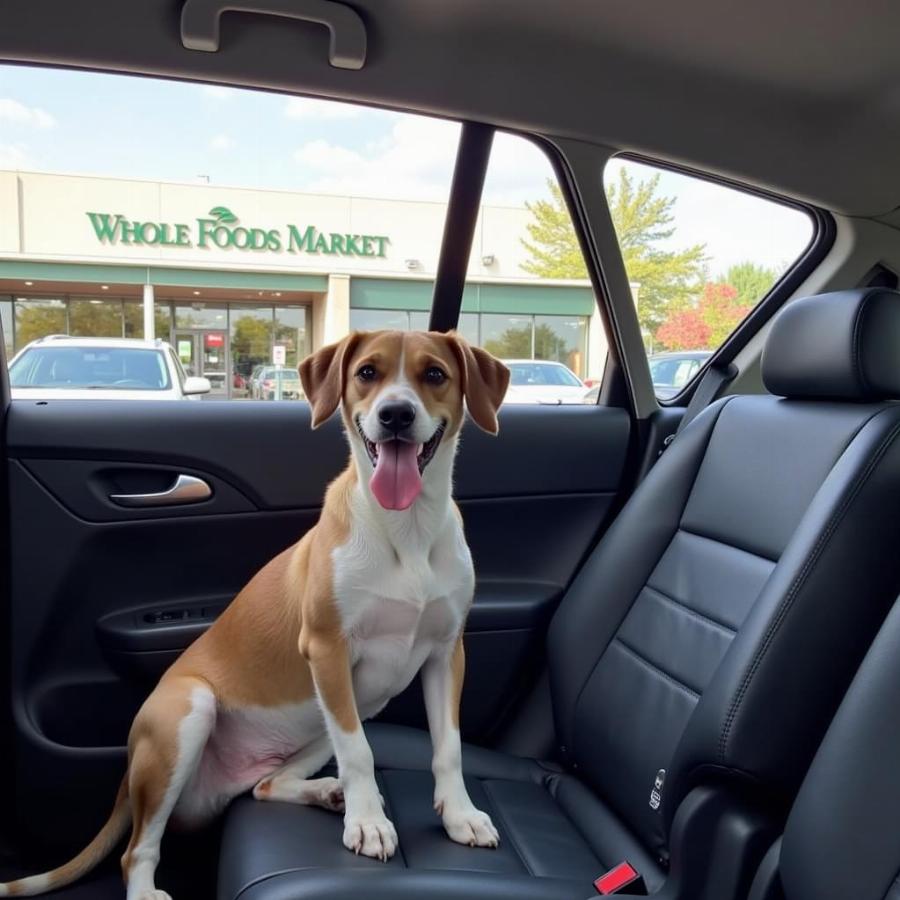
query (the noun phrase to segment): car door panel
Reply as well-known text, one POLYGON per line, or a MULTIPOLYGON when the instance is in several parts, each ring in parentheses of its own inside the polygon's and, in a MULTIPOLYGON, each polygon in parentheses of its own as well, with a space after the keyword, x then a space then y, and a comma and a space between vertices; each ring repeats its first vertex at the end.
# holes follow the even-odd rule
MULTIPOLYGON (((346 464, 347 446, 336 419, 312 433, 307 404, 243 403, 157 404, 84 401, 47 404, 13 402, 7 420, 9 498, 12 518, 11 616, 14 719, 15 788, 20 827, 45 841, 78 843, 87 821, 100 821, 123 769, 124 745, 131 718, 159 675, 213 620, 255 571, 315 524, 326 484, 346 464), (107 499, 111 489, 163 488, 179 473, 190 473, 211 483, 213 498, 197 504, 150 509, 122 508, 107 499), (63 786, 72 808, 46 815, 63 786)), ((544 631, 563 589, 605 522, 621 482, 629 442, 630 422, 624 411, 599 407, 523 407, 504 408, 497 439, 466 425, 458 458, 456 491, 475 561, 478 585, 466 632, 467 674, 461 724, 467 738, 489 743, 541 667, 544 631)), ((425 726, 420 689, 416 682, 383 713, 388 720, 425 726)))

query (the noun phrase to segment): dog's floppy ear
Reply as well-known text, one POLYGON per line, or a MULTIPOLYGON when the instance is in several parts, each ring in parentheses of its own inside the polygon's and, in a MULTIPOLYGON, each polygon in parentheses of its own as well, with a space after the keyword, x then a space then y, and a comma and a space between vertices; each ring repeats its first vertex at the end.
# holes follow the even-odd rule
POLYGON ((354 332, 338 342, 324 347, 302 360, 298 368, 304 392, 311 406, 311 425, 313 429, 317 428, 332 415, 341 402, 344 388, 347 363, 354 349, 364 334, 360 332, 354 332))
POLYGON ((496 435, 498 431, 497 412, 505 396, 510 378, 510 371, 505 365, 483 349, 471 346, 463 337, 452 331, 447 336, 459 362, 462 379, 462 388, 469 414, 477 425, 488 433, 496 435))

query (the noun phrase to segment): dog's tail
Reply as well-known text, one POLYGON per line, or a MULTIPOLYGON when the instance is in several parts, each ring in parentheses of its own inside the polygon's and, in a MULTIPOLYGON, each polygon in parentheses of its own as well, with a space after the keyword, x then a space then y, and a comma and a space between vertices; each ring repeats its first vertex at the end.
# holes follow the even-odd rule
POLYGON ((46 873, 32 876, 6 883, 0 883, 0 897, 28 897, 44 893, 71 883, 90 871, 108 855, 127 831, 130 821, 130 802, 128 797, 126 776, 120 787, 113 810, 108 820, 88 846, 66 864, 46 873))

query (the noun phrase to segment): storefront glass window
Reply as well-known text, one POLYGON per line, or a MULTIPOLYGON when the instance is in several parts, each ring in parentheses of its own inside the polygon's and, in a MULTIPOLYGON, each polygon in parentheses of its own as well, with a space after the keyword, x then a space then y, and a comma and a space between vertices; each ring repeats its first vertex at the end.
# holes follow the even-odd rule
POLYGON ((533 321, 531 316, 523 316, 492 314, 481 314, 480 341, 482 347, 500 359, 531 359, 533 346, 533 321))
POLYGON ((13 330, 12 301, 10 297, 0 297, 0 326, 2 326, 4 345, 7 361, 11 360, 13 353, 13 330))
POLYGON ((468 342, 474 345, 479 345, 479 322, 480 316, 476 313, 461 313, 459 319, 457 330, 468 342))
POLYGON ((409 315, 406 311, 396 310, 350 309, 350 324, 351 330, 373 331, 378 330, 409 330, 409 315))
POLYGON ((272 346, 273 312, 272 307, 246 307, 232 306, 230 310, 230 330, 232 367, 234 371, 232 397, 249 397, 251 386, 250 382, 251 376, 257 367, 271 363, 272 346))
POLYGON ((309 353, 309 333, 306 307, 275 307, 275 327, 274 344, 285 346, 286 366, 292 368, 296 368, 301 360, 309 353))
POLYGON ((123 318, 122 301, 118 298, 81 298, 69 300, 69 334, 73 336, 86 337, 112 337, 121 338, 123 334, 123 318))
MULTIPOLYGON (((144 339, 143 304, 139 301, 124 300, 124 337, 144 339)), ((155 337, 164 341, 170 341, 171 321, 171 308, 168 302, 156 302, 155 307, 155 337)))
POLYGON ((213 304, 198 302, 187 305, 175 304, 175 324, 177 329, 190 328, 224 330, 226 326, 227 312, 224 304, 213 304))
POLYGON ((536 315, 535 319, 534 340, 534 359, 562 362, 581 378, 585 377, 587 330, 587 322, 585 317, 572 316, 536 315))
POLYGON ((46 335, 67 333, 67 313, 65 301, 60 299, 45 299, 15 298, 15 334, 16 350, 20 349, 30 342, 46 335))

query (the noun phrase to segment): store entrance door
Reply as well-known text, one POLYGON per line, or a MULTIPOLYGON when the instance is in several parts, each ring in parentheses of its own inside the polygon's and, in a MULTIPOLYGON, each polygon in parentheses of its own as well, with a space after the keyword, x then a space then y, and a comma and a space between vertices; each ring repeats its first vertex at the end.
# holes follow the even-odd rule
POLYGON ((175 349, 188 375, 204 376, 210 381, 211 390, 207 397, 211 399, 226 399, 230 396, 227 374, 228 370, 227 361, 228 348, 227 343, 227 333, 223 330, 180 329, 175 332, 175 349))

